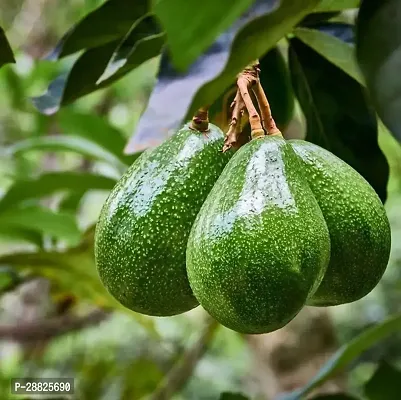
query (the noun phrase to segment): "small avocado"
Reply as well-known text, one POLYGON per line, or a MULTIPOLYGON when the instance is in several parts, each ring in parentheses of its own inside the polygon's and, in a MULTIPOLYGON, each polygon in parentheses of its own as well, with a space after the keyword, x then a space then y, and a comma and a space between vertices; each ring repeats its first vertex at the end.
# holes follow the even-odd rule
POLYGON ((333 306, 353 302, 363 297, 373 290, 380 280, 388 263, 391 245, 391 234, 389 222, 383 205, 375 191, 365 179, 353 168, 332 153, 314 144, 301 140, 288 141, 302 162, 310 186, 321 209, 330 233, 331 243, 331 256, 329 265, 323 280, 316 293, 309 300, 307 304, 317 306, 333 306))
POLYGON ((95 254, 97 267, 101 280, 109 292, 126 307, 139 313, 156 316, 170 316, 185 312, 197 306, 198 302, 192 292, 188 282, 185 263, 187 239, 192 225, 204 201, 232 154, 231 152, 221 153, 225 134, 218 128, 210 123, 208 132, 194 131, 187 123, 183 128, 155 149, 143 153, 126 172, 111 192, 102 209, 96 230, 95 241, 95 254))
POLYGON ((303 173, 300 162, 291 146, 281 136, 267 137, 255 139, 240 148, 229 162, 204 203, 192 227, 187 246, 187 269, 189 281, 195 296, 208 313, 225 326, 235 331, 248 334, 258 334, 270 332, 280 328, 294 318, 317 288, 322 279, 329 261, 330 241, 328 230, 321 211, 303 173))

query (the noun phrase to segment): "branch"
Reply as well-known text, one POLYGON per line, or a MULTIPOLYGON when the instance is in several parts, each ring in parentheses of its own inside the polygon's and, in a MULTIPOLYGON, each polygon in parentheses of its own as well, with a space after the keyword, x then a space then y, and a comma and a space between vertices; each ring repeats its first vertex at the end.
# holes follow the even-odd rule
POLYGON ((160 385, 156 390, 154 394, 149 397, 149 400, 168 400, 172 398, 173 394, 181 390, 192 375, 197 363, 202 357, 206 351, 209 344, 219 324, 219 323, 210 317, 208 317, 208 321, 199 338, 183 355, 172 368, 160 385))
POLYGON ((280 130, 278 129, 272 116, 271 109, 267 98, 259 79, 258 79, 256 83, 253 88, 253 91, 256 97, 259 107, 261 115, 262 123, 263 127, 269 135, 281 134, 280 130))
POLYGON ((192 119, 192 122, 190 126, 191 129, 196 130, 202 132, 207 132, 209 129, 209 120, 208 111, 209 107, 201 107, 197 112, 192 119))
POLYGON ((69 315, 50 319, 46 321, 19 324, 15 325, 0 325, 0 339, 9 339, 21 342, 27 342, 44 340, 52 338, 71 332, 97 324, 105 320, 110 314, 103 310, 94 310, 85 316, 79 317, 69 315))
POLYGON ((237 85, 242 97, 249 115, 249 120, 251 128, 252 133, 252 138, 264 136, 264 132, 261 121, 260 117, 254 105, 249 93, 250 88, 256 84, 259 80, 259 71, 258 62, 254 62, 254 63, 244 69, 244 70, 239 76, 237 80, 237 85))
POLYGON ((234 100, 231 105, 232 110, 232 118, 230 124, 230 126, 225 138, 223 149, 222 151, 225 152, 234 146, 237 142, 241 133, 241 120, 244 112, 245 106, 243 99, 239 90, 238 89, 234 100))
POLYGON ((232 111, 232 116, 229 128, 225 138, 224 145, 222 151, 225 152, 235 146, 240 146, 239 139, 242 132, 241 120, 244 113, 245 108, 248 112, 252 139, 263 137, 266 131, 268 135, 281 135, 280 129, 278 129, 272 116, 270 105, 260 82, 259 76, 260 70, 258 61, 257 60, 248 66, 238 75, 237 82, 237 92, 234 100, 231 105, 232 111), (249 92, 251 89, 254 93, 260 110, 260 117, 249 92))

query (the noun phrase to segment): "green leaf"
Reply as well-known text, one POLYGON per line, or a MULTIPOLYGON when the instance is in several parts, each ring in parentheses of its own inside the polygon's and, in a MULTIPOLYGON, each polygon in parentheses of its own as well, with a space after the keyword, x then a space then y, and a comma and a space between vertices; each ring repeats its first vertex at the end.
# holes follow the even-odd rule
POLYGON ((401 329, 401 314, 398 314, 391 317, 379 324, 367 329, 361 334, 340 348, 324 365, 311 381, 307 385, 285 397, 281 400, 298 400, 314 389, 333 377, 344 369, 347 365, 358 357, 364 352, 379 342, 385 339, 389 336, 397 332, 401 329))
POLYGON ((190 118, 200 106, 207 104, 212 104, 235 80, 238 73, 252 61, 261 57, 265 54, 281 39, 292 30, 295 25, 302 20, 302 18, 314 9, 319 0, 301 0, 297 1, 289 0, 282 0, 279 7, 270 13, 257 18, 250 22, 241 29, 233 43, 230 56, 223 71, 214 79, 206 84, 198 91, 187 114, 186 120, 190 118))
POLYGON ((393 400, 399 398, 401 391, 401 371, 395 368, 391 365, 384 361, 381 362, 371 378, 364 386, 364 393, 366 397, 370 400, 393 400))
MULTIPOLYGON (((99 88, 103 88, 120 79, 128 73, 147 61, 155 57, 159 56, 165 41, 165 33, 157 33, 159 34, 150 35, 140 40, 128 50, 126 48, 123 53, 121 47, 121 52, 113 54, 111 61, 106 68, 105 74, 100 77, 97 82, 99 88)), ((125 40, 131 40, 128 36, 125 40)))
POLYGON ((358 8, 360 3, 360 0, 321 0, 320 4, 315 8, 314 12, 321 12, 342 11, 348 9, 358 8))
POLYGON ((25 207, 13 208, 1 213, 0 216, 0 226, 4 229, 8 229, 9 226, 12 229, 25 229, 37 232, 65 240, 71 244, 76 244, 80 241, 81 234, 78 228, 73 214, 62 212, 54 212, 49 209, 36 206, 31 206, 29 207, 25 207))
POLYGON ((41 233, 33 230, 25 229, 18 228, 5 225, 7 226, 0 226, 0 242, 1 238, 7 241, 17 242, 21 242, 33 244, 38 247, 42 247, 43 243, 43 238, 41 233))
POLYGON ((79 191, 77 192, 69 193, 60 201, 59 206, 59 210, 63 211, 67 211, 72 213, 76 213, 85 194, 85 191, 79 191))
POLYGON ((78 172, 66 171, 64 172, 52 172, 43 174, 34 179, 16 181, 8 190, 0 200, 0 212, 7 208, 12 207, 28 199, 38 198, 61 191, 67 190, 80 192, 90 190, 110 190, 115 186, 116 180, 107 177, 95 174, 83 172, 78 172))
POLYGON ((356 26, 357 38, 357 58, 378 113, 383 122, 396 138, 401 142, 401 76, 400 72, 401 58, 401 41, 400 28, 401 2, 397 0, 378 1, 374 0, 364 0, 360 9, 356 26))
POLYGON ((77 59, 68 73, 58 77, 49 86, 47 92, 43 95, 32 99, 33 103, 38 110, 45 114, 50 115, 58 111, 61 105, 68 104, 81 97, 97 89, 96 82, 103 72, 108 61, 119 43, 119 39, 95 48, 90 49, 86 51, 77 59))
POLYGON ((68 77, 68 73, 64 73, 52 81, 43 95, 31 98, 33 104, 40 112, 44 114, 49 115, 56 113, 60 107, 60 104, 68 77))
MULTIPOLYGON (((135 127, 135 131, 124 150, 128 153, 136 152, 147 148, 156 146, 162 142, 183 123, 194 96, 201 87, 219 74, 228 60, 234 39, 242 27, 259 16, 269 12, 276 4, 278 0, 257 0, 252 7, 233 24, 192 64, 187 72, 183 73, 176 70, 171 62, 169 53, 165 50, 160 58, 157 80, 143 114, 135 127)), ((227 102, 216 96, 216 101, 222 103, 227 102)), ((235 78, 229 85, 235 85, 235 78)), ((220 97, 224 97, 222 92, 220 97)))
POLYGON ((21 278, 20 277, 14 269, 7 267, 0 267, 0 295, 5 291, 10 289, 10 288, 14 287, 21 282, 21 278))
POLYGON ((260 59, 260 81, 264 90, 268 94, 268 98, 270 105, 272 114, 279 129, 283 131, 289 123, 293 115, 294 109, 294 96, 288 66, 279 48, 275 47, 260 59))
POLYGON ((220 400, 247 400, 250 399, 246 396, 240 393, 227 392, 223 392, 220 396, 220 400))
POLYGON ((355 50, 353 46, 331 35, 315 29, 301 28, 296 28, 294 31, 294 35, 299 39, 346 73, 362 85, 364 85, 364 80, 360 73, 360 71, 355 58, 355 50))
POLYGON ((74 53, 80 50, 101 46, 110 42, 117 40, 125 35, 135 21, 148 12, 148 6, 147 1, 128 2, 125 0, 108 0, 98 8, 84 17, 84 18, 69 30, 60 41, 48 58, 60 58, 74 53))
POLYGON ((144 39, 145 41, 150 37, 156 35, 164 38, 164 33, 161 32, 153 15, 151 14, 147 14, 137 21, 132 27, 128 33, 120 43, 116 49, 102 75, 96 83, 100 83, 108 79, 115 74, 125 66, 125 68, 130 57, 136 50, 137 46, 141 44, 144 39))
POLYGON ((10 63, 15 63, 15 61, 13 53, 10 45, 6 37, 4 30, 0 26, 0 68, 4 65, 10 63))
POLYGON ((160 20, 167 35, 167 41, 173 62, 177 69, 183 71, 193 62, 212 44, 219 34, 225 30, 242 14, 251 6, 254 0, 221 0, 218 2, 202 2, 200 5, 198 0, 158 0, 154 6, 154 12, 160 20))
POLYGON ((387 185, 389 174, 389 167, 387 161, 378 144, 378 126, 375 111, 368 101, 363 87, 357 82, 345 73, 298 39, 291 39, 289 61, 294 90, 305 115, 307 124, 307 134, 306 139, 332 152, 354 168, 369 182, 376 191, 384 203, 387 195, 387 185))
POLYGON ((123 154, 126 141, 126 139, 121 131, 109 123, 106 119, 92 113, 85 113, 74 110, 70 108, 67 108, 62 110, 57 114, 58 122, 63 133, 70 135, 83 137, 97 144, 112 153, 123 162, 128 165, 132 164, 138 156, 138 154, 127 156, 123 154))
POLYGON ((315 12, 311 14, 308 14, 298 25, 298 26, 305 27, 309 27, 313 28, 318 24, 330 22, 329 20, 330 20, 339 15, 342 12, 334 11, 332 12, 315 12))
POLYGON ((49 115, 53 114, 58 111, 60 107, 71 103, 83 96, 108 86, 125 75, 132 70, 150 59, 159 55, 164 42, 164 33, 147 36, 136 43, 128 54, 125 64, 106 80, 99 81, 108 65, 116 49, 120 44, 120 39, 95 48, 85 51, 76 61, 69 72, 55 79, 49 86, 46 93, 40 96, 32 98, 33 103, 38 110, 43 113, 49 115))
POLYGON ((30 151, 65 151, 78 153, 89 158, 102 161, 107 163, 122 171, 126 170, 126 165, 124 164, 114 155, 95 143, 82 137, 63 135, 58 135, 50 136, 35 137, 23 140, 12 145, 8 148, 8 152, 13 155, 23 154, 30 151))

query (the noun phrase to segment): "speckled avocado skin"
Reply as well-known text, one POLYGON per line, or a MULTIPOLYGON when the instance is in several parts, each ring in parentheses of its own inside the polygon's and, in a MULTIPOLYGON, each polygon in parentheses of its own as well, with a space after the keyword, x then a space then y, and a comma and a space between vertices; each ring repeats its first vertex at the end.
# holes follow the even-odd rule
POLYGON ((104 205, 96 228, 95 245, 95 254, 97 267, 101 280, 110 293, 126 307, 140 313, 156 316, 171 316, 190 310, 198 305, 189 285, 186 272, 185 259, 187 239, 196 216, 205 199, 231 156, 231 152, 221 153, 225 134, 217 127, 211 124, 207 134, 189 129, 188 123, 173 136, 154 150, 143 153, 127 171, 112 191, 104 205))
POLYGON ((257 334, 273 331, 285 325, 298 313, 319 285, 329 261, 330 245, 329 233, 324 218, 301 170, 300 162, 290 145, 281 137, 265 137, 261 139, 255 139, 240 148, 227 165, 202 207, 192 228, 187 247, 187 269, 189 281, 195 295, 201 304, 214 318, 227 327, 240 333, 257 334))
POLYGON ((331 259, 323 281, 314 296, 309 300, 307 304, 318 306, 331 306, 353 302, 365 296, 377 285, 385 270, 389 259, 391 244, 391 235, 389 223, 385 210, 379 198, 374 190, 362 176, 350 166, 330 152, 320 147, 308 142, 300 140, 290 140, 293 149, 302 161, 308 181, 322 211, 329 229, 331 241, 331 259))

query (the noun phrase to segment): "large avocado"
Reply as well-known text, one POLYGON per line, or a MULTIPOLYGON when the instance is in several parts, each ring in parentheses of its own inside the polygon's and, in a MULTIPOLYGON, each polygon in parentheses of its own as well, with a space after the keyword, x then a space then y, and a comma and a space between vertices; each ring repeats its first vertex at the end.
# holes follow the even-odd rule
POLYGON ((187 125, 158 147, 142 154, 123 176, 111 192, 103 207, 96 229, 95 248, 96 263, 101 280, 110 293, 126 307, 140 313, 156 316, 170 316, 190 310, 198 305, 187 280, 185 257, 187 240, 191 227, 202 204, 231 156, 231 152, 221 153, 225 134, 217 127, 211 124, 208 132, 194 131, 187 125))
POLYGON ((318 306, 330 306, 353 302, 365 296, 377 285, 385 270, 389 259, 391 244, 391 235, 389 223, 384 207, 375 191, 363 177, 354 169, 332 153, 314 144, 300 140, 288 140, 302 162, 309 184, 317 200, 322 211, 330 233, 331 243, 331 259, 323 281, 314 296, 309 300, 307 304, 318 306))
POLYGON ((278 329, 290 321, 301 309, 320 284, 329 261, 330 241, 328 230, 320 209, 303 174, 300 161, 291 146, 281 137, 266 137, 253 140, 240 148, 229 162, 204 203, 192 228, 187 247, 187 269, 189 281, 193 291, 202 306, 220 323, 235 331, 251 334, 265 333, 278 329))

